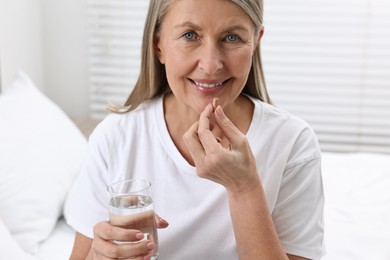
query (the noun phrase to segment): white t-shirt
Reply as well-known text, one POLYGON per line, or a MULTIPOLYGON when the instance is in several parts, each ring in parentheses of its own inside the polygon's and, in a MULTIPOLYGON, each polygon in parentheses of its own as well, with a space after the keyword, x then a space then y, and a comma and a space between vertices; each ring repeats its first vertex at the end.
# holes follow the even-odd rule
MULTIPOLYGON (((154 202, 156 213, 171 223, 167 229, 158 229, 160 260, 200 260, 239 259, 229 211, 226 189, 221 185, 197 176, 196 171, 180 154, 169 135, 164 118, 162 97, 145 102, 134 111, 124 114, 111 114, 96 128, 89 140, 89 155, 85 165, 68 198, 65 208, 65 216, 69 224, 77 231, 89 237, 93 237, 93 226, 98 222, 108 219, 108 194, 106 188, 112 182, 133 178, 143 178, 151 181, 154 202)), ((257 167, 267 198, 269 208, 281 243, 287 253, 314 259, 320 258, 322 251, 323 227, 323 193, 321 171, 320 149, 313 131, 306 123, 282 110, 255 99, 251 99, 255 106, 252 122, 246 135, 257 162, 257 167)))

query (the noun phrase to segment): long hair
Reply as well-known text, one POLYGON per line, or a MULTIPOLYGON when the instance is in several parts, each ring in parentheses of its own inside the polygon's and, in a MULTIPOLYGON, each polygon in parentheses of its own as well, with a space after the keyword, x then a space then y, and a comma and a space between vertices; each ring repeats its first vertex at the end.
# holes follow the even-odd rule
MULTIPOLYGON (((123 106, 112 106, 107 109, 111 112, 118 113, 125 113, 135 109, 144 101, 161 95, 170 91, 167 79, 164 65, 160 63, 155 52, 155 46, 161 26, 165 16, 168 11, 169 7, 175 0, 150 0, 150 2, 145 23, 143 35, 140 73, 132 91, 123 106)), ((261 58, 260 42, 253 55, 251 69, 246 83, 242 92, 253 97, 268 103, 272 103, 267 90, 264 77, 261 58)), ((229 0, 241 7, 252 20, 256 27, 256 32, 259 32, 263 22, 263 0, 229 0)))

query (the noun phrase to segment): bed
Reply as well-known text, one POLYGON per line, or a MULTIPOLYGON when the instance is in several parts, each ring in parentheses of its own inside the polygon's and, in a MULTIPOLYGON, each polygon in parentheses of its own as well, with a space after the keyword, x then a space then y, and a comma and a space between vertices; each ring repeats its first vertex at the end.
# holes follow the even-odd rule
MULTIPOLYGON (((86 151, 87 142, 86 138, 95 125, 97 121, 72 120, 54 103, 39 90, 25 73, 20 72, 13 81, 0 96, 0 259, 9 260, 37 259, 46 260, 68 260, 73 241, 74 232, 66 223, 63 216, 63 205, 82 164, 86 151)), ((325 238, 324 242, 327 253, 323 256, 322 260, 390 260, 390 155, 375 153, 339 153, 323 152, 323 162, 322 166, 325 195, 325 238)))
POLYGON ((62 216, 62 209, 68 192, 74 180, 78 173, 86 152, 87 141, 84 135, 69 117, 55 104, 44 95, 39 90, 25 73, 20 72, 12 83, 4 89, 0 96, 0 242, 0 259, 8 260, 39 259, 68 259, 73 240, 74 232, 65 222, 62 216))

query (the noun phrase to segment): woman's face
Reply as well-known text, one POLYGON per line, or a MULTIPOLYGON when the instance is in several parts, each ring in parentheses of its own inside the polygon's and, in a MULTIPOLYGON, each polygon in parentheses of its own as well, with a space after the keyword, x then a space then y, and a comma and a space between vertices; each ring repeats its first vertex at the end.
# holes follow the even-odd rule
POLYGON ((167 79, 170 87, 179 104, 189 107, 197 113, 201 112, 208 103, 215 97, 219 97, 219 103, 223 108, 232 105, 241 92, 247 80, 251 66, 253 54, 260 38, 254 24, 250 18, 240 7, 228 0, 174 0, 163 21, 156 48, 157 54, 161 63, 165 64, 167 79))

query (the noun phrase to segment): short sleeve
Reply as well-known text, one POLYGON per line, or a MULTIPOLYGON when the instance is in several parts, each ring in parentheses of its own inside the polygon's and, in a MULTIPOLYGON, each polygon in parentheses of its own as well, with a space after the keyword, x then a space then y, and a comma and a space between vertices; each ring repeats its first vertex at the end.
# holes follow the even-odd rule
POLYGON ((107 173, 108 171, 107 160, 109 152, 109 143, 99 129, 100 124, 90 137, 88 147, 88 155, 84 165, 69 194, 65 203, 64 214, 67 223, 78 232, 88 237, 93 238, 93 226, 99 222, 108 220, 108 196, 107 189, 108 177, 107 173))
POLYGON ((290 160, 284 171, 276 204, 272 216, 281 244, 288 254, 296 255, 312 259, 320 259, 323 254, 323 219, 324 201, 323 186, 321 172, 321 160, 320 151, 313 134, 312 137, 306 135, 306 137, 301 136, 301 143, 298 139, 290 160))

